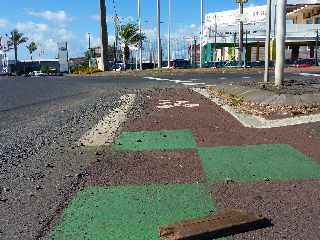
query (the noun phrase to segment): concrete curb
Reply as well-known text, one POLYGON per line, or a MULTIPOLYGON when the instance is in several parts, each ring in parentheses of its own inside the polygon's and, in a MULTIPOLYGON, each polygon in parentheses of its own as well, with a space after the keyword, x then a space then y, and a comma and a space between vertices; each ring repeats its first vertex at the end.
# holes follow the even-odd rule
POLYGON ((80 143, 88 147, 95 147, 111 145, 116 133, 123 122, 125 122, 127 118, 127 114, 132 108, 136 98, 136 94, 129 94, 121 97, 122 105, 114 110, 104 117, 104 119, 99 122, 92 130, 87 132, 80 140, 80 143))
POLYGON ((193 88, 192 90, 211 100, 213 102, 229 113, 241 123, 244 127, 264 129, 291 126, 316 122, 320 122, 320 114, 288 118, 276 120, 268 120, 264 118, 257 116, 244 113, 240 112, 236 109, 225 103, 222 99, 215 96, 211 94, 207 89, 199 88, 193 88))

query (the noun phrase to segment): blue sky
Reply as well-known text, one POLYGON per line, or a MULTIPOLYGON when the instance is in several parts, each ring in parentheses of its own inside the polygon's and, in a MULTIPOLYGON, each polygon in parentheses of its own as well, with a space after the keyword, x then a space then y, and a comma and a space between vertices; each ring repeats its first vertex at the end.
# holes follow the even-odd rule
MULTIPOLYGON (((98 9, 99 0, 41 0, 1 0, 0 30, 0 34, 8 33, 12 29, 17 28, 32 40, 36 42, 40 45, 40 49, 36 55, 36 59, 40 53, 42 58, 55 58, 57 54, 56 41, 68 41, 70 49, 70 56, 81 56, 87 47, 87 32, 92 32, 93 44, 98 44, 99 40, 98 9)), ((173 6, 173 32, 180 35, 180 37, 197 34, 200 23, 200 0, 172 0, 173 6)), ((137 4, 137 0, 106 0, 109 16, 114 16, 114 4, 118 15, 123 18, 123 22, 128 21, 136 21, 137 12, 136 8, 137 4)), ((141 6, 143 28, 150 37, 155 32, 156 10, 156 0, 141 0, 141 6)), ((234 0, 204 0, 205 4, 205 13, 232 9, 237 7, 234 0)), ((164 23, 161 30, 166 31, 167 26, 168 0, 161 0, 161 19, 164 23)), ((113 41, 114 32, 113 21, 108 22, 108 31, 110 36, 110 40, 113 41)), ((248 5, 260 5, 265 4, 266 0, 249 0, 248 5)), ((20 58, 29 58, 24 46, 21 46, 19 52, 20 58)))

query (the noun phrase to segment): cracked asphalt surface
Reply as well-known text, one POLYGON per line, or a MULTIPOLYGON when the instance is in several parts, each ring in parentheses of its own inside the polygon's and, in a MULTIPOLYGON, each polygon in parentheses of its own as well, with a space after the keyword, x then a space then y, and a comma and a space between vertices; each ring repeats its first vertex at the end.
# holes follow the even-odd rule
MULTIPOLYGON (((73 193, 81 187, 81 179, 87 175, 85 170, 89 164, 97 160, 96 149, 85 148, 79 145, 78 141, 83 134, 97 124, 105 115, 121 104, 120 96, 130 93, 137 93, 139 98, 140 92, 157 88, 182 87, 184 86, 170 82, 146 80, 141 77, 50 77, 40 78, 0 77, 0 239, 46 239, 48 230, 56 220, 57 216, 73 193)), ((183 80, 192 79, 198 79, 207 83, 240 81, 242 74, 188 74, 176 77, 183 80)), ((260 78, 262 74, 250 73, 250 78, 255 79, 260 78)), ((175 78, 174 75, 167 78, 175 78)))

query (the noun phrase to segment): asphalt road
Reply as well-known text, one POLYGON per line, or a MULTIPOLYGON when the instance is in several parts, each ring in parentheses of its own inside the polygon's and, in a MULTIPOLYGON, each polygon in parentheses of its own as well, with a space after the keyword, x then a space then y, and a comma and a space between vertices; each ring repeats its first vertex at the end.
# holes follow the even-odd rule
MULTIPOLYGON (((78 141, 82 135, 98 123, 109 112, 121 104, 120 97, 128 93, 138 93, 142 90, 157 88, 178 87, 186 87, 181 84, 168 81, 160 81, 147 79, 140 77, 54 77, 37 78, 0 77, 0 239, 39 239, 46 235, 47 229, 73 192, 80 187, 81 178, 86 175, 85 170, 89 163, 97 158, 95 150, 84 150, 79 146, 78 141)), ((209 84, 247 80, 262 79, 262 73, 234 73, 222 74, 187 74, 176 76, 160 76, 164 78, 193 81, 209 84)))

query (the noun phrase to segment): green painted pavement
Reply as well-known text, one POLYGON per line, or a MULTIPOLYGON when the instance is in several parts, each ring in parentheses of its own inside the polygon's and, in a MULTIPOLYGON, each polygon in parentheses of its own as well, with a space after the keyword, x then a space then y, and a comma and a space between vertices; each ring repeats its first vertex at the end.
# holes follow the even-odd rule
POLYGON ((162 150, 183 149, 187 149, 196 148, 196 143, 193 137, 191 130, 166 130, 162 131, 151 131, 129 132, 123 132, 113 145, 113 149, 120 151, 132 151, 155 150, 162 150))
POLYGON ((210 210, 215 210, 212 199, 208 193, 206 186, 199 184, 188 184, 184 185, 160 185, 138 186, 112 187, 108 188, 98 187, 93 187, 87 188, 79 192, 69 206, 64 212, 61 222, 54 230, 50 239, 67 240, 91 239, 94 240, 122 240, 126 239, 135 240, 158 240, 158 225, 174 223, 181 220, 199 216, 208 215, 210 210))
POLYGON ((272 180, 309 179, 316 179, 320 178, 320 165, 300 152, 296 150, 288 145, 247 145, 249 146, 229 147, 199 148, 198 152, 201 158, 204 169, 208 178, 209 182, 216 182, 223 181, 228 178, 239 181, 260 181, 268 178, 272 180))

